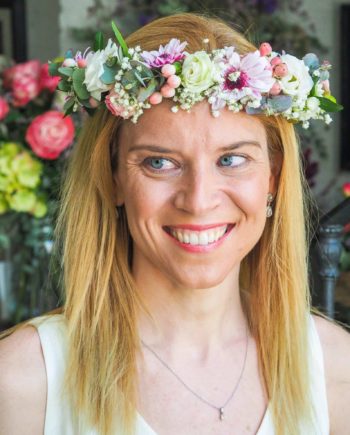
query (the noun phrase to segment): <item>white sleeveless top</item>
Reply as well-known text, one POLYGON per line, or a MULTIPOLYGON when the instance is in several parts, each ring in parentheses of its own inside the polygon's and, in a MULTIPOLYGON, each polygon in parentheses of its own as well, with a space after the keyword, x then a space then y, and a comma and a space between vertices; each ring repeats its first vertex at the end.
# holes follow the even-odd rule
MULTIPOLYGON (((67 359, 67 350, 66 323, 63 315, 58 314, 47 317, 42 316, 31 319, 29 323, 36 327, 40 338, 46 367, 47 381, 47 399, 44 431, 44 435, 100 435, 94 430, 86 429, 82 431, 77 428, 74 416, 74 410, 70 409, 68 402, 61 394, 61 390, 67 359)), ((326 435, 330 434, 324 370, 323 355, 321 345, 314 321, 310 314, 309 331, 310 347, 310 364, 312 387, 312 396, 315 406, 317 425, 313 432, 308 428, 302 431, 299 435, 326 435)), ((268 407, 256 435, 275 435, 271 413, 268 407)), ((136 435, 158 435, 137 412, 136 435)))

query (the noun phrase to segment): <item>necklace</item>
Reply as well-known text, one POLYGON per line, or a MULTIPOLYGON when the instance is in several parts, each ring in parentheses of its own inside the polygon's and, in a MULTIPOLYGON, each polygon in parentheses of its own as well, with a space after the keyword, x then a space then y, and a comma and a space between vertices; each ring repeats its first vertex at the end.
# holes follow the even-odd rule
POLYGON ((240 374, 238 379, 232 392, 224 404, 220 406, 215 405, 211 403, 202 397, 197 393, 183 381, 175 371, 163 360, 160 357, 155 351, 142 340, 141 341, 144 347, 146 347, 161 363, 165 367, 172 373, 183 386, 200 400, 204 403, 217 410, 219 414, 219 419, 224 421, 224 410, 225 408, 234 396, 242 378, 246 362, 248 350, 248 327, 246 327, 246 346, 244 360, 240 374))

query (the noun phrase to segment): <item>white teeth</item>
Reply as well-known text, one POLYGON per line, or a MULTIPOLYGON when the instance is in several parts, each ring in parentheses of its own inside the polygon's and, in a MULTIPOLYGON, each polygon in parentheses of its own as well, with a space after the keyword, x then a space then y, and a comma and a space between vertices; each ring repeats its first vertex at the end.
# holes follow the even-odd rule
POLYGON ((210 229, 206 231, 198 231, 200 232, 186 230, 182 230, 176 229, 177 230, 170 229, 171 235, 182 243, 194 245, 207 245, 211 243, 215 242, 221 238, 225 233, 227 229, 227 225, 217 229, 210 229))

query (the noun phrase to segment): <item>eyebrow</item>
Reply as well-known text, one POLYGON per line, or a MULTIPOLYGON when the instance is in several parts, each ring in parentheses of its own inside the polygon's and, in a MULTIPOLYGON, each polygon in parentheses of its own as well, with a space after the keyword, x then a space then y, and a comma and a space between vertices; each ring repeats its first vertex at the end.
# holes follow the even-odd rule
MULTIPOLYGON (((168 154, 176 152, 175 150, 154 145, 133 145, 128 151, 128 153, 135 151, 146 150, 155 152, 164 153, 164 154, 168 153, 168 154)), ((234 143, 227 146, 222 147, 218 150, 223 151, 227 151, 239 148, 243 146, 250 145, 256 146, 260 148, 261 148, 261 144, 257 141, 239 141, 234 143)))

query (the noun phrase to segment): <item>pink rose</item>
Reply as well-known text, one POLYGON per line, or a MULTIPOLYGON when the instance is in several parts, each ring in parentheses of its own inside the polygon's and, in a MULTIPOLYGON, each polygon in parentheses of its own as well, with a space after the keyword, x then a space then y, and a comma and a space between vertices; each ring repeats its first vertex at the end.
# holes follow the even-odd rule
POLYGON ((63 113, 56 111, 49 111, 36 117, 32 122, 26 132, 26 140, 35 154, 44 159, 56 159, 61 153, 65 149, 73 142, 75 130, 73 121, 70 116, 63 117, 63 113))
MULTIPOLYGON (((108 110, 113 113, 114 116, 122 116, 122 113, 127 109, 119 104, 117 104, 116 100, 119 96, 118 92, 112 91, 106 96, 105 101, 108 110)), ((122 117, 125 118, 125 116, 122 117)))
POLYGON ((40 88, 43 89, 47 89, 51 92, 55 91, 60 80, 60 76, 50 76, 49 71, 49 65, 46 63, 41 66, 40 79, 40 88))
POLYGON ((9 106, 6 100, 2 97, 0 97, 0 121, 4 119, 7 115, 9 111, 9 106))
POLYGON ((24 76, 17 78, 13 81, 12 85, 13 97, 13 105, 16 107, 22 107, 29 103, 29 102, 37 97, 40 92, 40 87, 39 82, 35 79, 29 76, 24 76))
POLYGON ((35 80, 39 81, 41 66, 40 61, 36 60, 32 60, 27 62, 18 64, 12 67, 7 69, 3 72, 4 84, 5 88, 12 88, 14 80, 20 79, 25 76, 26 77, 30 77, 35 80))
POLYGON ((347 182, 343 184, 343 192, 346 197, 350 197, 350 182, 347 182))

